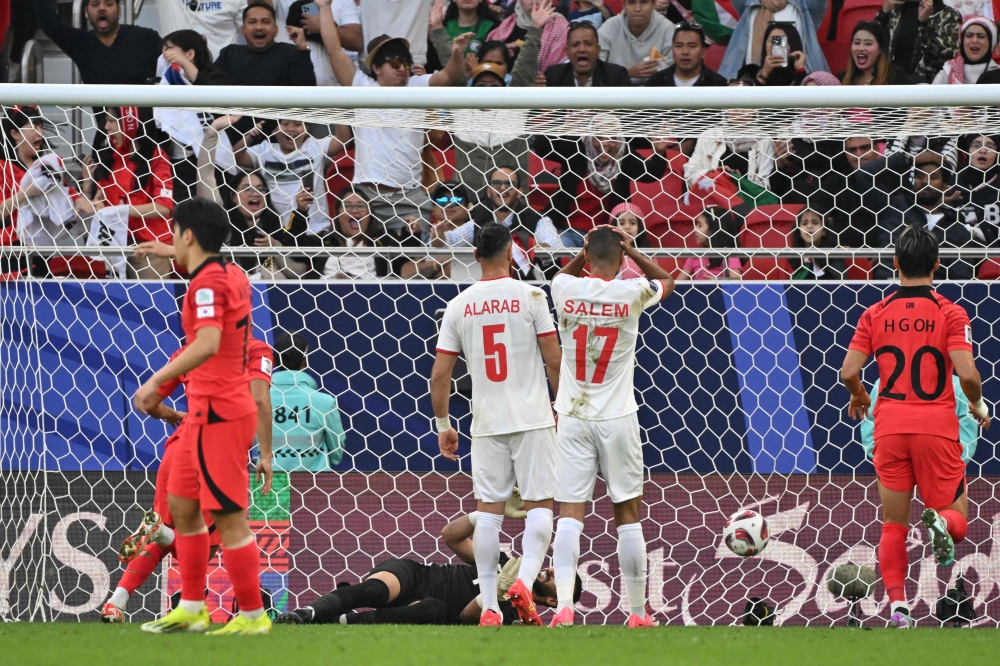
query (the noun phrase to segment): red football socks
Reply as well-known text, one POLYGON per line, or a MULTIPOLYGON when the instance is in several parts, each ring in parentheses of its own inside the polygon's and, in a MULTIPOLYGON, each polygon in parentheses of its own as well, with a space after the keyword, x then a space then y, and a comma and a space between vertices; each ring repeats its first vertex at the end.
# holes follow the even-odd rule
POLYGON ((179 561, 182 582, 181 599, 185 601, 203 602, 205 598, 206 582, 210 544, 208 531, 191 535, 184 535, 177 533, 174 541, 175 551, 179 561))
POLYGON ((954 543, 957 544, 964 540, 967 534, 968 526, 968 522, 966 518, 956 511, 952 510, 943 510, 938 513, 946 521, 948 533, 952 538, 954 543))
POLYGON ((173 544, 165 547, 153 542, 147 544, 141 553, 130 562, 117 587, 124 588, 130 595, 145 582, 166 555, 174 551, 173 544))
POLYGON ((905 582, 908 566, 908 557, 906 549, 906 538, 909 530, 900 524, 892 523, 883 523, 881 536, 878 548, 878 560, 882 578, 890 604, 894 602, 905 602, 905 582))
POLYGON ((234 592, 241 611, 255 611, 263 608, 263 602, 260 587, 260 552, 257 544, 255 539, 246 545, 235 549, 223 548, 223 563, 232 583, 234 592))

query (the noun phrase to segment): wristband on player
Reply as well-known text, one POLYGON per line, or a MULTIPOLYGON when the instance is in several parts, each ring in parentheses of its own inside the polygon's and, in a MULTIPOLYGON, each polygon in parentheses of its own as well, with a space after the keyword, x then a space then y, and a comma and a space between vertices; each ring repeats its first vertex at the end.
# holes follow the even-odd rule
POLYGON ((449 415, 444 417, 435 417, 436 426, 438 433, 443 433, 448 431, 452 429, 449 415))
POLYGON ((988 414, 988 410, 984 400, 981 397, 977 402, 970 405, 971 411, 974 416, 979 419, 985 418, 988 414))

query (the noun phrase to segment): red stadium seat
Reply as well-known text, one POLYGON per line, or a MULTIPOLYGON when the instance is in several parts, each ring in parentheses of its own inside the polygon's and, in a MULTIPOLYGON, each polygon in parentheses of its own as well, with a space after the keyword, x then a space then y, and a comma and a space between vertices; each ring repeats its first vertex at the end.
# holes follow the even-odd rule
POLYGON ((782 258, 777 259, 770 257, 753 257, 744 264, 742 276, 743 280, 786 280, 790 279, 792 272, 790 265, 786 259, 782 258))
POLYGON ((884 3, 880 0, 846 0, 839 14, 837 32, 837 42, 850 44, 851 34, 858 21, 872 21, 884 3))
POLYGON ((837 74, 846 70, 848 59, 850 56, 850 43, 843 41, 838 41, 834 42, 819 42, 825 58, 831 71, 837 74))
POLYGON ((1000 261, 993 259, 988 259, 979 267, 978 274, 978 278, 984 280, 1000 279, 1000 261))
POLYGON ((846 259, 847 269, 846 279, 855 280, 866 280, 870 279, 872 268, 872 264, 870 260, 865 258, 846 259))
POLYGON ((704 65, 713 71, 717 72, 724 58, 727 48, 726 46, 718 44, 711 44, 706 51, 703 63, 704 65))
POLYGON ((325 174, 328 194, 327 198, 329 210, 334 211, 338 205, 336 198, 338 194, 351 185, 354 174, 354 149, 339 153, 333 160, 325 174))

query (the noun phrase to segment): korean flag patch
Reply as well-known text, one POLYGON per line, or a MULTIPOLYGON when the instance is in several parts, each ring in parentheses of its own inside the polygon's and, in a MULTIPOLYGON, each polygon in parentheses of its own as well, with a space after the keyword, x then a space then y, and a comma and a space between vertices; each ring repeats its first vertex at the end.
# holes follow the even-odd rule
POLYGON ((215 314, 213 305, 204 306, 198 307, 196 315, 197 319, 214 318, 215 314))
POLYGON ((199 306, 208 305, 214 305, 214 291, 210 288, 203 288, 197 290, 195 293, 195 304, 199 306))
POLYGON ((966 325, 964 328, 966 342, 971 345, 973 342, 972 336, 971 325, 966 325))
POLYGON ((261 372, 268 376, 272 376, 272 364, 271 360, 265 357, 261 357, 261 372))

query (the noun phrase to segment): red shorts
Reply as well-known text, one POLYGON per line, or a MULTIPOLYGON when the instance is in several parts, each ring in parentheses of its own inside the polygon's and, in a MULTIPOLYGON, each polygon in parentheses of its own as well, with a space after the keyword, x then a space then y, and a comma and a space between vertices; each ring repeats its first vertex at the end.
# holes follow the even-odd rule
MULTIPOLYGON (((167 526, 174 527, 168 504, 169 485, 171 473, 175 458, 185 445, 181 443, 190 429, 187 426, 187 422, 183 420, 176 431, 168 438, 157 474, 153 507, 167 526)), ((221 540, 211 515, 206 509, 202 513, 210 535, 210 544, 216 546, 221 545, 221 540)))
POLYGON ((202 510, 229 512, 248 509, 249 488, 248 453, 252 446, 257 427, 257 414, 249 414, 238 419, 207 424, 189 424, 190 433, 176 443, 187 445, 179 449, 172 467, 168 489, 169 494, 199 500, 202 510))
POLYGON ((880 482, 891 491, 908 492, 916 486, 927 508, 942 509, 952 504, 965 489, 965 464, 962 459, 962 447, 961 442, 934 435, 912 434, 898 434, 884 436, 876 440, 874 450, 874 466, 880 482))

